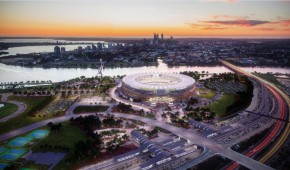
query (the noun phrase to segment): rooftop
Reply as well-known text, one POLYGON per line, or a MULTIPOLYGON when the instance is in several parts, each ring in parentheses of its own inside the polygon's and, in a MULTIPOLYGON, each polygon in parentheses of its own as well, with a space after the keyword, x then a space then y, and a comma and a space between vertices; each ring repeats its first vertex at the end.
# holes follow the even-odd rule
POLYGON ((146 73, 142 73, 132 74, 125 77, 124 77, 122 81, 127 85, 133 88, 143 90, 149 91, 150 90, 178 90, 185 89, 185 88, 193 86, 195 84, 195 80, 192 78, 188 76, 176 73, 169 73, 153 72, 150 72, 146 73))

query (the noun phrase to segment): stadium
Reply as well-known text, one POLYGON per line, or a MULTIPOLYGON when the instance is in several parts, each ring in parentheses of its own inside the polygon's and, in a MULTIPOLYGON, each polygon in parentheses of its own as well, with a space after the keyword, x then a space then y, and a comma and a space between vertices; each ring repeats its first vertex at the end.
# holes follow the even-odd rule
POLYGON ((179 101, 186 100, 192 96, 195 91, 195 80, 188 76, 176 73, 137 73, 139 74, 134 74, 126 76, 122 79, 122 83, 119 89, 120 93, 125 97, 135 100, 148 101, 152 103, 176 102, 179 101))

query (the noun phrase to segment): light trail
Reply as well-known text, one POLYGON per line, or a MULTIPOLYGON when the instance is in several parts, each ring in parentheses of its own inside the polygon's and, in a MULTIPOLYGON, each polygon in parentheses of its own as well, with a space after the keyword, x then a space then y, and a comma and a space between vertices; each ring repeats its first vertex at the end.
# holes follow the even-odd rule
MULTIPOLYGON (((221 62, 232 69, 233 69, 239 73, 252 77, 259 80, 262 84, 263 85, 268 88, 271 93, 275 96, 279 103, 280 112, 279 119, 284 119, 284 117, 287 117, 286 112, 286 108, 285 103, 282 97, 284 97, 289 106, 289 99, 282 91, 278 89, 273 85, 258 77, 243 71, 237 67, 229 63, 222 60, 221 62)), ((279 130, 282 126, 282 122, 278 120, 275 126, 267 137, 259 144, 251 150, 246 153, 245 155, 249 157, 251 157, 261 150, 267 145, 268 145, 275 136, 279 130)), ((285 132, 280 136, 282 136, 276 144, 260 161, 264 163, 265 162, 280 148, 287 138, 289 134, 289 123, 287 123, 285 132)), ((235 162, 226 169, 228 170, 232 170, 238 168, 239 164, 235 162)))

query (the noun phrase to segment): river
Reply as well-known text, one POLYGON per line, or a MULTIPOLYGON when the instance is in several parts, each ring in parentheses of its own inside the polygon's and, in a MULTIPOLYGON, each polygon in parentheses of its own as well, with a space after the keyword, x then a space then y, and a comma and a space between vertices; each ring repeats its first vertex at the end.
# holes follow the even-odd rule
MULTIPOLYGON (((58 45, 61 47, 65 47, 67 51, 71 51, 78 48, 78 46, 82 46, 84 48, 89 45, 100 43, 104 43, 104 44, 106 48, 108 43, 103 41, 68 41, 64 40, 46 39, 0 39, 0 44, 1 42, 12 43, 47 43, 57 43, 55 42, 64 43, 68 43, 68 44, 69 45, 58 45), (83 43, 81 44, 69 44, 69 43, 83 43)), ((13 47, 6 50, 1 50, 4 52, 8 52, 8 54, 4 54, 0 55, 0 57, 8 56, 8 55, 27 54, 31 53, 48 52, 53 52, 54 50, 55 45, 40 45, 38 46, 27 46, 13 47)))
MULTIPOLYGON (((55 82, 66 80, 82 76, 91 77, 97 75, 98 69, 86 68, 85 69, 81 68, 51 68, 47 69, 41 68, 30 68, 18 66, 14 66, 2 64, 0 64, 0 82, 7 82, 40 80, 51 80, 55 82)), ((192 71, 207 71, 210 73, 216 73, 231 72, 226 67, 222 66, 215 66, 211 67, 205 66, 189 66, 169 67, 160 60, 158 66, 149 66, 125 68, 105 68, 103 73, 108 76, 112 76, 123 75, 142 72, 171 72, 192 71)), ((244 70, 251 72, 255 71, 264 73, 271 72, 275 73, 277 72, 282 73, 286 73, 290 74, 290 69, 285 68, 265 67, 243 67, 244 70)))
MULTIPOLYGON (((79 68, 52 68, 48 69, 40 68, 29 68, 18 66, 5 65, 0 63, 0 82, 7 82, 41 80, 51 80, 55 82, 72 79, 77 77, 84 76, 89 77, 96 76, 98 69, 86 68, 87 69, 79 68)), ((170 72, 193 71, 207 71, 210 73, 220 73, 227 72, 231 71, 222 66, 215 66, 211 67, 203 66, 189 66, 169 67, 160 60, 158 61, 160 65, 156 66, 123 68, 104 68, 104 75, 112 76, 123 75, 141 72, 170 72)), ((108 42, 100 41, 68 41, 64 40, 44 39, 0 39, 0 42, 15 42, 19 43, 32 42, 54 42, 58 41, 61 42, 84 43, 88 44, 74 45, 63 45, 67 50, 71 50, 75 49, 79 46, 85 47, 85 46, 98 43, 99 42, 105 43, 106 46, 108 42)), ((14 55, 18 53, 23 54, 38 52, 52 52, 54 49, 54 45, 50 45, 46 46, 30 46, 16 47, 10 48, 5 51, 9 52, 9 55, 14 55)), ((265 67, 244 67, 243 69, 250 72, 254 72, 255 71, 264 73, 269 72, 273 72, 286 73, 290 74, 290 69, 285 68, 265 67)), ((6 55, 1 55, 1 57, 6 55)))

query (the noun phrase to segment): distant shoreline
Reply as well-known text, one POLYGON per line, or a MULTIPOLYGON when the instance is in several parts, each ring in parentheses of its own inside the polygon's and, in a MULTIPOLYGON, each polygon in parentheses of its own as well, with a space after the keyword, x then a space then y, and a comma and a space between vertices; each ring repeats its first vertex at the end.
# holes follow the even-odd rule
MULTIPOLYGON (((25 37, 22 36, 18 37, 0 37, 0 39, 48 39, 57 40, 78 41, 85 41, 83 40, 92 41, 98 41, 117 40, 137 40, 148 39, 152 39, 152 36, 144 36, 124 37, 79 37, 44 37, 25 37)), ((174 36, 174 39, 179 40, 185 39, 186 40, 199 40, 199 39, 203 40, 208 39, 206 40, 214 39, 212 40, 219 39, 223 39, 227 40, 231 39, 238 40, 290 40, 290 37, 233 37, 217 37, 197 36, 174 36)), ((169 39, 168 37, 164 39, 169 39)))

